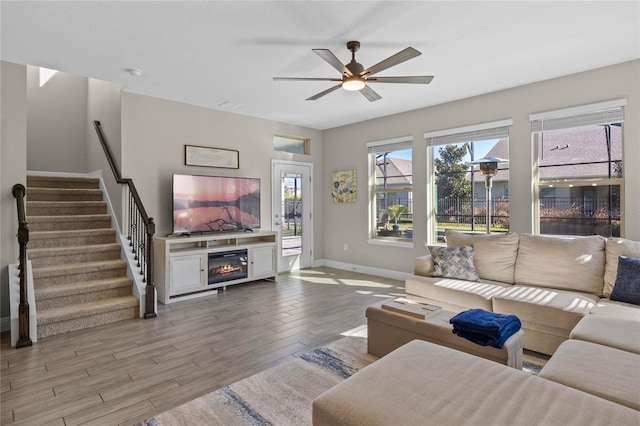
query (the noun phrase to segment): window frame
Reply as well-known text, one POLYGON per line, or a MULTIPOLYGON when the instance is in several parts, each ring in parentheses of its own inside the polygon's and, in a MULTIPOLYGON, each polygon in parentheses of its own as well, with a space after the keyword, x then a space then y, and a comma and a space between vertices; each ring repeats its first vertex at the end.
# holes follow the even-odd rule
MULTIPOLYGON (((368 244, 388 245, 414 248, 414 235, 409 238, 405 238, 394 236, 382 236, 376 235, 378 218, 377 207, 377 200, 376 196, 381 193, 408 193, 408 197, 413 204, 413 196, 414 155, 413 140, 413 136, 405 136, 396 138, 367 142, 368 183, 369 181, 368 218, 368 244), (411 150, 411 160, 412 166, 411 185, 407 187, 379 190, 376 187, 376 179, 377 165, 376 156, 384 152, 402 151, 400 150, 411 150)), ((411 213, 413 215, 413 205, 411 213)))
POLYGON ((541 227, 541 208, 540 191, 545 188, 564 188, 594 186, 620 186, 620 237, 624 237, 625 231, 625 203, 624 166, 625 162, 624 153, 624 119, 626 99, 615 100, 550 111, 530 115, 531 129, 531 139, 533 146, 533 233, 540 235, 541 227), (540 142, 545 130, 545 122, 551 125, 546 131, 577 129, 581 127, 621 123, 622 151, 622 177, 577 177, 565 179, 540 179, 540 142))
POLYGON ((427 245, 443 244, 437 239, 437 203, 435 185, 436 187, 436 172, 435 167, 436 149, 443 146, 456 144, 473 142, 496 138, 510 137, 509 134, 510 129, 513 124, 513 118, 506 119, 435 131, 425 132, 424 137, 427 143, 427 204, 431 203, 431 206, 427 205, 427 245))
POLYGON ((281 134, 274 134, 272 138, 273 148, 274 152, 279 152, 298 155, 310 155, 310 138, 299 137, 281 134), (302 146, 303 152, 296 152, 280 148, 276 146, 276 139, 284 139, 292 141, 297 142, 302 146))

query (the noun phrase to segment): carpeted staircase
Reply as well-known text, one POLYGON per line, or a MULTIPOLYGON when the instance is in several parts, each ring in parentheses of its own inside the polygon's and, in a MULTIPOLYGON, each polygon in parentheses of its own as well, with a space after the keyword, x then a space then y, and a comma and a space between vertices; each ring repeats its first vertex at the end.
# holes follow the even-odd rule
POLYGON ((38 338, 96 326, 139 316, 138 299, 132 295, 132 280, 126 276, 126 264, 121 258, 121 248, 116 237, 116 231, 111 228, 111 218, 107 213, 107 208, 98 179, 83 178, 27 176, 26 214, 29 230, 28 257, 32 263, 37 315, 38 338))

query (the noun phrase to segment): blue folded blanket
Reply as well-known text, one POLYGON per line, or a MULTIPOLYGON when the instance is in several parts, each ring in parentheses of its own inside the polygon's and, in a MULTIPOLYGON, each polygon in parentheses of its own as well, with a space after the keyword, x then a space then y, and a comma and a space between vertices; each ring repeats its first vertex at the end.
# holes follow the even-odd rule
POLYGON ((453 333, 481 345, 502 348, 507 339, 520 330, 521 326, 521 322, 517 316, 497 313, 492 312, 481 309, 471 309, 460 313, 451 318, 450 322, 453 326, 453 333))

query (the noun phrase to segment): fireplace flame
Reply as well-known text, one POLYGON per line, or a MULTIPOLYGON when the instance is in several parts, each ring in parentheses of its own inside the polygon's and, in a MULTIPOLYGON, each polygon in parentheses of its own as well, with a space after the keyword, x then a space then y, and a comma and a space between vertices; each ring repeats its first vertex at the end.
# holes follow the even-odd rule
POLYGON ((217 275, 226 275, 231 274, 237 272, 242 272, 243 270, 242 266, 234 266, 230 264, 226 264, 218 267, 214 270, 217 275))

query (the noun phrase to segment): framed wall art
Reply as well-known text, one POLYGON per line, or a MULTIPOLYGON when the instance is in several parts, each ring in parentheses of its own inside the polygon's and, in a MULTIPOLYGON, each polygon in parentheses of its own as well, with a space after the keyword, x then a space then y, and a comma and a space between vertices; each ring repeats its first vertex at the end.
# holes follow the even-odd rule
POLYGON ((234 150, 206 147, 189 145, 185 145, 185 165, 208 167, 239 169, 239 151, 234 150))
POLYGON ((331 192, 333 203, 355 203, 357 199, 356 174, 356 170, 348 170, 344 171, 332 172, 331 177, 331 192))

